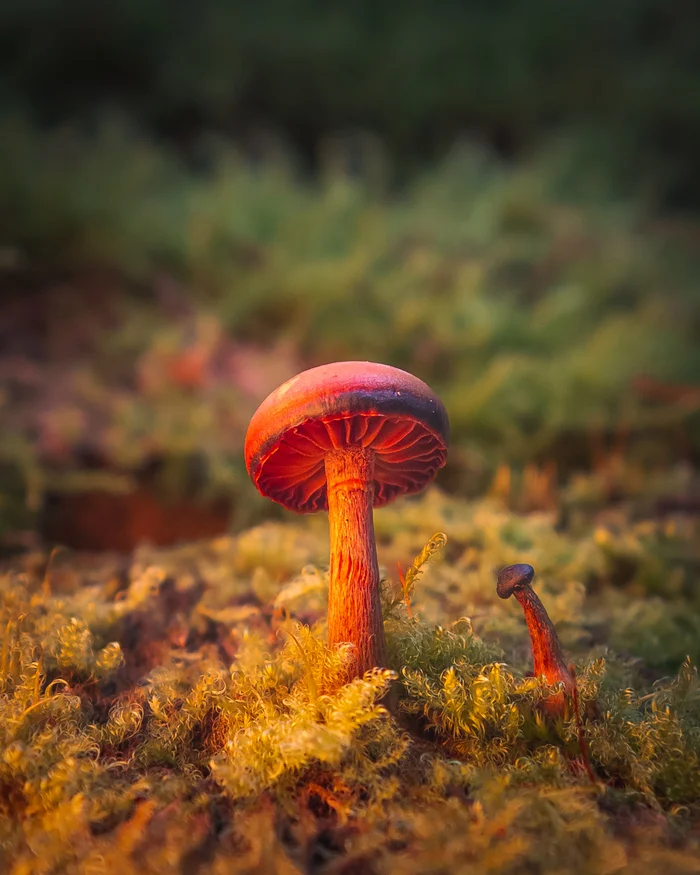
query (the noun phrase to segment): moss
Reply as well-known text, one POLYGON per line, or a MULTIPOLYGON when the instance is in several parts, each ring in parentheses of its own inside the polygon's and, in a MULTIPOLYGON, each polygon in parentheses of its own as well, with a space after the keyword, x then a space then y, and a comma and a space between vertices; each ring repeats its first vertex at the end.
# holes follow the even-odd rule
MULTIPOLYGON (((678 660, 671 675, 660 677, 652 667, 671 661, 667 653, 648 663, 630 655, 642 640, 651 651, 647 625, 634 631, 634 611, 657 612, 656 625, 677 622, 678 590, 648 603, 633 584, 621 589, 595 526, 583 537, 559 531, 540 514, 512 518, 489 501, 470 504, 434 493, 377 514, 384 558, 400 552, 406 572, 385 577, 384 597, 391 666, 330 693, 346 655, 324 644, 326 534, 315 520, 265 525, 230 538, 172 549, 142 548, 125 567, 63 553, 29 554, 7 566, 0 580, 2 598, 0 668, 0 840, 10 873, 119 871, 366 872, 374 873, 638 871, 638 866, 695 872, 700 808, 700 683, 693 662, 678 660), (541 593, 576 664, 583 729, 596 782, 584 774, 575 715, 551 721, 540 706, 549 691, 529 671, 528 636, 517 613, 495 597, 494 570, 516 557, 541 565, 541 593), (428 523, 448 533, 437 541, 424 531, 428 523), (623 629, 629 652, 614 649, 623 629)), ((687 529, 664 566, 671 575, 695 536, 687 529)), ((639 546, 642 562, 654 548, 654 538, 644 537, 639 546)))

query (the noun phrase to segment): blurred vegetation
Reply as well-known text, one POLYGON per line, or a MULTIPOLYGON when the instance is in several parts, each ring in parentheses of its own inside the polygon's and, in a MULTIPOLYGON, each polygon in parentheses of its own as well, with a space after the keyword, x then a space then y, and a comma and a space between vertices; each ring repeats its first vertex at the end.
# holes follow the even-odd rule
POLYGON ((343 147, 330 154, 317 183, 303 182, 283 159, 255 167, 220 142, 203 147, 207 169, 188 170, 178 158, 115 123, 95 137, 67 129, 42 137, 17 119, 2 130, 8 147, 0 173, 0 207, 6 311, 3 332, 3 456, 21 474, 36 505, 52 468, 81 471, 86 455, 105 460, 120 472, 132 471, 154 455, 180 460, 169 476, 175 487, 193 476, 230 495, 250 492, 239 453, 248 419, 264 395, 302 367, 343 358, 381 360, 417 373, 437 390, 449 410, 454 437, 445 484, 465 494, 479 494, 505 466, 512 466, 512 489, 544 477, 554 492, 576 472, 597 469, 609 494, 654 490, 673 466, 693 464, 700 447, 698 309, 700 267, 694 227, 659 220, 648 200, 619 198, 598 165, 582 161, 579 143, 564 138, 512 168, 476 147, 458 147, 438 167, 421 175, 398 196, 386 192, 383 165, 369 148, 362 174, 348 174, 343 147))
POLYGON ((697 561, 698 525, 682 519, 636 532, 638 571, 624 584, 613 557, 629 549, 630 534, 592 528, 577 539, 557 532, 541 513, 514 518, 499 502, 466 503, 431 491, 424 497, 376 512, 382 564, 415 559, 409 597, 390 570, 383 584, 391 670, 375 671, 337 690, 334 681, 346 655, 324 646, 328 541, 325 519, 316 515, 285 524, 269 522, 229 538, 164 550, 143 547, 130 557, 82 557, 66 552, 30 552, 0 575, 0 839, 7 873, 81 872, 270 872, 367 873, 640 871, 697 872, 700 831, 700 684, 687 652, 698 658, 697 590, 684 594, 687 561, 697 561), (575 717, 547 719, 540 708, 549 690, 527 673, 532 662, 522 613, 496 596, 494 571, 516 557, 537 563, 540 591, 576 665, 585 736, 595 779, 582 772, 575 717), (644 599, 645 567, 658 568, 660 596, 644 599), (396 692, 395 715, 388 715, 380 699, 393 682, 396 692), (677 555, 659 557, 657 542, 674 538, 677 555), (435 520, 451 529, 447 540, 428 535, 435 520))
POLYGON ((203 130, 220 130, 259 156, 280 136, 312 157, 324 135, 354 129, 373 131, 400 160, 400 174, 440 155, 463 132, 514 156, 564 125, 586 126, 616 155, 616 168, 631 187, 652 177, 666 203, 683 207, 700 205, 700 178, 695 164, 700 142, 700 14, 694 2, 663 3, 658 0, 545 0, 461 3, 456 0, 399 3, 364 0, 296 0, 292 8, 283 0, 261 0, 255 3, 202 0, 195 9, 172 0, 126 0, 97 7, 85 0, 4 0, 0 14, 0 97, 17 108, 30 107, 39 123, 52 124, 70 118, 94 119, 106 110, 117 110, 187 149, 203 130))

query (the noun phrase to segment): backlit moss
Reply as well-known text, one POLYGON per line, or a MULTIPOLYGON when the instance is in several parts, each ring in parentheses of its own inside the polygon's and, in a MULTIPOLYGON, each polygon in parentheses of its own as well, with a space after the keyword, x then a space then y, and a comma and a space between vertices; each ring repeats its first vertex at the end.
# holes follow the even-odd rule
MULTIPOLYGON (((212 543, 138 552, 117 586, 109 560, 89 564, 66 552, 49 558, 31 554, 3 572, 0 665, 0 844, 10 873, 174 872, 178 871, 431 873, 438 872, 636 872, 640 866, 695 872, 700 791, 700 682, 692 660, 678 661, 667 677, 649 669, 671 662, 664 652, 645 664, 634 653, 654 652, 648 631, 680 624, 678 590, 645 603, 636 584, 618 582, 609 546, 619 535, 593 529, 577 537, 555 529, 543 515, 511 518, 491 502, 466 504, 433 493, 381 515, 381 560, 400 552, 404 569, 415 568, 409 608, 398 573, 387 571, 384 586, 390 665, 330 694, 346 655, 324 645, 325 533, 313 520, 261 528, 212 543), (540 706, 548 693, 541 680, 527 675, 532 663, 520 615, 495 597, 494 570, 515 558, 541 566, 541 592, 576 666, 583 731, 595 779, 592 783, 583 768, 575 717, 549 720, 540 706), (423 565, 437 526, 449 535, 442 552, 423 565), (293 561, 282 562, 281 544, 297 545, 293 561)), ((678 534, 675 552, 662 558, 670 577, 692 545, 692 531, 678 534)), ((648 523, 637 554, 643 563, 656 548, 648 523)))

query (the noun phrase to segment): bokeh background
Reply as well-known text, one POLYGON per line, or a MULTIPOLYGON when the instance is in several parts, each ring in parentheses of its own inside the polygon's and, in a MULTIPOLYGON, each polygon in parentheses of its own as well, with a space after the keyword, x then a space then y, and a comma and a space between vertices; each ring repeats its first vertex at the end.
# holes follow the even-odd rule
POLYGON ((630 515, 695 514, 699 509, 697 467, 700 442, 700 10, 696 3, 619 0, 500 2, 336 2, 124 0, 105 4, 75 0, 5 0, 0 11, 0 285, 0 536, 5 551, 44 539, 73 547, 128 549, 143 540, 161 544, 240 528, 279 511, 256 496, 245 474, 241 451, 248 419, 264 395, 302 368, 337 359, 372 359, 406 368, 430 383, 448 405, 454 446, 439 485, 458 496, 490 495, 514 511, 549 511, 563 528, 623 506, 630 515))

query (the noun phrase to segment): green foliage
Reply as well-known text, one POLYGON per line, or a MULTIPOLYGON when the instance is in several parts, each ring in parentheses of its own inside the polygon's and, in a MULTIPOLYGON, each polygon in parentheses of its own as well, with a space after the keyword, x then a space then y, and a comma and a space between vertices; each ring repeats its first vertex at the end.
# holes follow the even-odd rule
POLYGON ((700 737, 697 719, 700 690, 697 669, 687 660, 676 678, 657 683, 653 692, 645 696, 634 695, 629 691, 608 692, 600 702, 605 711, 605 720, 593 723, 588 733, 591 754, 603 776, 609 776, 644 795, 649 802, 663 800, 667 803, 684 804, 695 802, 700 791, 700 737))
MULTIPOLYGON (((447 536, 443 533, 436 533, 427 543, 404 574, 399 564, 399 574, 403 600, 410 617, 411 613, 410 604, 416 582, 425 565, 431 557, 447 544, 447 536)), ((384 609, 384 616, 390 615, 399 602, 395 597, 384 609)))
MULTIPOLYGON (((416 554, 410 617, 399 579, 385 580, 389 666, 338 688, 348 652, 328 649, 323 640, 327 576, 321 565, 328 537, 314 519, 258 527, 231 538, 166 550, 142 548, 120 572, 106 559, 92 565, 64 551, 50 557, 29 554, 0 576, 0 840, 8 873, 124 871, 139 872, 213 871, 338 873, 354 867, 371 873, 500 872, 633 872, 639 863, 676 872, 695 872, 700 794, 700 680, 690 659, 658 680, 640 660, 614 653, 615 630, 626 627, 631 648, 630 611, 648 604, 634 585, 615 583, 609 543, 592 527, 584 538, 556 531, 542 514, 514 518, 492 502, 469 505, 435 493, 377 513, 383 557, 416 554), (549 692, 542 679, 531 677, 527 634, 512 605, 495 598, 495 570, 519 555, 543 567, 536 584, 576 665, 584 735, 595 777, 593 785, 580 767, 581 750, 574 714, 552 721, 540 707, 549 692), (436 522, 451 535, 439 559, 421 564, 444 540, 429 537, 436 522)), ((661 615, 680 598, 675 589, 653 603, 661 615)), ((655 549, 648 523, 640 554, 655 549)), ((677 530, 678 547, 694 534, 677 530)), ((677 551, 664 557, 672 574, 677 551)), ((651 652, 647 628, 641 642, 651 652)), ((669 661, 657 653, 651 664, 669 661)))
MULTIPOLYGON (((473 147, 458 148, 440 166, 416 178, 391 199, 372 180, 335 170, 313 183, 301 182, 281 160, 253 167, 224 146, 212 147, 208 170, 195 173, 157 146, 114 124, 93 138, 68 130, 37 137, 25 124, 4 122, 1 138, 8 143, 0 175, 0 223, 12 289, 23 295, 23 279, 61 270, 60 302, 46 295, 48 362, 8 366, 0 399, 4 425, 2 456, 8 468, 20 471, 28 504, 35 509, 47 488, 130 490, 129 474, 154 457, 168 461, 160 487, 179 496, 193 483, 237 499, 245 488, 245 513, 254 514, 240 453, 249 417, 265 394, 305 365, 341 358, 381 360, 419 373, 446 402, 452 424, 450 488, 469 494, 483 493, 499 466, 511 465, 514 481, 547 457, 559 464, 559 479, 595 460, 593 442, 626 435, 625 465, 598 470, 598 480, 568 493, 570 505, 590 504, 616 492, 639 494, 640 472, 652 473, 660 491, 669 468, 698 444, 697 403, 681 394, 698 372, 696 293, 700 264, 678 228, 653 222, 642 202, 624 202, 590 184, 571 144, 560 143, 511 168, 473 147), (86 448, 117 471, 83 471, 75 455, 86 448), (647 398, 638 377, 661 386, 661 397, 647 398), (88 350, 76 360, 73 351, 88 335, 88 350), (109 319, 99 313, 103 298, 113 303, 109 319), (678 384, 681 396, 662 394, 678 384), (24 403, 14 403, 19 382, 24 403), (47 385, 61 387, 48 398, 47 385), (567 181, 582 178, 576 191, 567 181)), ((25 346, 9 336, 10 349, 24 362, 25 346)))
MULTIPOLYGON (((245 132, 257 151, 275 150, 271 129, 311 150, 333 151, 333 132, 365 128, 385 139, 408 166, 446 146, 465 129, 512 151, 526 148, 557 124, 592 126, 610 154, 607 172, 637 187, 645 175, 684 202, 699 197, 693 163, 700 139, 697 105, 698 14, 692 4, 679 13, 653 2, 532 0, 527 6, 508 0, 496 6, 440 0, 432 4, 376 4, 363 0, 341 0, 330 7, 315 0, 297 0, 293 20, 283 0, 262 0, 254 6, 203 0, 195 13, 162 0, 124 0, 106 10, 102 27, 84 31, 91 7, 83 0, 22 2, 7 0, 3 12, 3 51, 0 55, 0 73, 5 101, 31 108, 41 120, 52 122, 76 116, 90 118, 110 105, 164 133, 185 139, 212 127, 245 132)), ((376 150, 368 137, 356 136, 347 162, 354 163, 376 150)))

